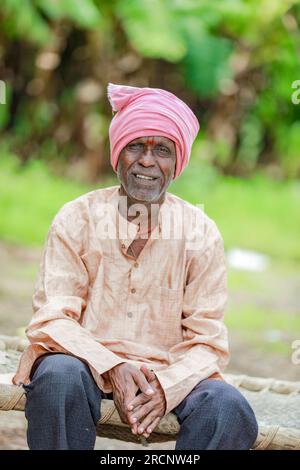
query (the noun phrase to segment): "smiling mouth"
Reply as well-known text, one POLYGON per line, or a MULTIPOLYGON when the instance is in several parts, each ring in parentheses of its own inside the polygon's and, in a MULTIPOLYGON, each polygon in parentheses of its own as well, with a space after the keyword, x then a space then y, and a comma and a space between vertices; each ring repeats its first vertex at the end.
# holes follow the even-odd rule
POLYGON ((155 177, 147 176, 140 174, 135 174, 133 173, 134 178, 139 182, 144 183, 152 183, 157 180, 159 179, 159 177, 155 177))

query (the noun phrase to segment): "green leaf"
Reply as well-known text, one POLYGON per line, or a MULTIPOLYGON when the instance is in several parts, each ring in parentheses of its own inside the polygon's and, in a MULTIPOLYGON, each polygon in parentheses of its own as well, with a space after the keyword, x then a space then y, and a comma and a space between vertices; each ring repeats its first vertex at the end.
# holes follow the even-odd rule
POLYGON ((300 155, 299 151, 300 145, 300 121, 296 121, 290 125, 284 123, 280 126, 278 126, 277 132, 275 136, 276 140, 275 142, 275 146, 280 156, 280 160, 283 168, 287 176, 292 177, 296 177, 300 170, 300 155))
POLYGON ((121 20, 126 33, 133 46, 143 55, 147 57, 160 58, 173 62, 178 61, 183 58, 186 52, 186 48, 184 39, 176 24, 174 15, 172 13, 172 2, 165 0, 131 0, 125 1, 119 0, 117 4, 116 11, 121 20))
POLYGON ((32 1, 28 0, 23 0, 20 9, 20 2, 17 0, 2 0, 1 12, 4 17, 2 21, 1 27, 6 34, 11 37, 24 38, 28 41, 42 45, 48 42, 50 35, 50 29, 34 5, 32 1))
POLYGON ((10 85, 10 84, 5 83, 2 81, 0 81, 0 130, 4 128, 6 125, 9 119, 10 101, 11 101, 12 89, 10 85), (4 98, 3 100, 1 99, 4 98))
POLYGON ((229 65, 229 58, 233 49, 233 45, 230 40, 220 37, 215 37, 211 35, 201 32, 198 34, 190 34, 188 44, 188 52, 182 63, 184 73, 186 81, 191 88, 198 94, 204 96, 213 96, 218 92, 221 79, 227 78, 231 78, 232 74, 229 65))
POLYGON ((52 19, 57 20, 61 19, 66 18, 73 20, 75 24, 81 27, 92 28, 97 27, 101 21, 101 15, 99 10, 92 0, 36 0, 36 2, 45 13, 52 19))
POLYGON ((246 170, 250 170, 254 169, 257 162, 262 149, 263 143, 263 129, 261 121, 257 117, 253 112, 246 115, 243 122, 241 126, 239 139, 240 143, 237 155, 237 161, 241 167, 245 168, 246 170))

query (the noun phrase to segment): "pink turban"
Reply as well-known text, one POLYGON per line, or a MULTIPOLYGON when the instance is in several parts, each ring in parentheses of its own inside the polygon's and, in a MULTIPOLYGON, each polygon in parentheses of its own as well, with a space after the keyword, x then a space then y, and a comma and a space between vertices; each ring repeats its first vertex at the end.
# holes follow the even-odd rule
POLYGON ((111 152, 111 163, 115 172, 117 168, 117 164, 120 153, 129 142, 139 137, 152 136, 164 136, 174 141, 176 148, 176 168, 174 179, 181 173, 189 161, 192 145, 199 130, 199 123, 196 117, 190 108, 181 100, 171 93, 165 90, 153 88, 140 88, 128 86, 116 85, 109 82, 108 89, 108 97, 113 111, 118 113, 114 115, 110 125, 109 133, 111 152))

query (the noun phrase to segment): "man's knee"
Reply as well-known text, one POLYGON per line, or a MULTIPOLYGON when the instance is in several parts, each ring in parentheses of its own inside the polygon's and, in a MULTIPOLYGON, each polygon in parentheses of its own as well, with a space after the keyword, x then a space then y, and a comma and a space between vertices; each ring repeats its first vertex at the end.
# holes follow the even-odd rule
POLYGON ((181 427, 181 440, 178 448, 188 449, 187 445, 194 445, 196 449, 250 449, 255 441, 257 436, 258 428, 257 422, 253 411, 251 407, 240 391, 227 383, 219 380, 208 379, 200 382, 174 411, 178 417, 181 427))
MULTIPOLYGON (((216 426, 220 426, 222 428, 227 426, 231 429, 242 430, 248 435, 250 445, 252 445, 257 437, 258 429, 257 421, 254 413, 249 403, 239 390, 231 385, 225 382, 217 380, 208 380, 203 381, 201 389, 206 395, 205 400, 211 411, 211 419, 214 421, 216 426)), ((200 394, 198 394, 199 400, 196 399, 194 404, 195 408, 203 409, 203 402, 200 398, 200 394)))
POLYGON ((32 382, 34 383, 43 381, 52 387, 56 385, 67 388, 69 387, 73 387, 81 383, 81 379, 85 376, 90 376, 89 367, 76 357, 64 354, 56 354, 54 353, 43 358, 32 376, 32 382))
POLYGON ((60 440, 59 445, 64 445, 60 448, 69 448, 68 438, 72 441, 75 448, 81 448, 80 433, 84 434, 85 443, 89 442, 88 447, 92 448, 96 435, 96 424, 100 418, 101 410, 101 392, 93 378, 87 365, 79 359, 73 356, 53 353, 44 357, 38 364, 29 384, 24 386, 26 393, 25 415, 29 424, 30 448, 53 448, 58 445, 56 439, 60 440), (37 447, 36 441, 41 434, 44 447, 37 447))
POLYGON ((227 383, 219 380, 211 379, 207 379, 200 382, 177 408, 179 414, 182 421, 188 415, 199 412, 203 415, 204 410, 208 419, 212 421, 220 421, 227 422, 249 420, 255 429, 257 426, 256 419, 252 409, 248 402, 238 389, 227 383))
POLYGON ((246 414, 254 414, 248 402, 238 389, 227 383, 219 380, 212 379, 208 379, 201 382, 199 389, 200 393, 195 395, 195 400, 194 407, 203 407, 203 402, 210 402, 211 409, 218 415, 231 413, 233 414, 242 412, 246 414))
POLYGON ((245 401, 244 397, 241 394, 236 388, 229 384, 223 381, 214 379, 206 379, 199 384, 199 391, 205 394, 207 400, 214 402, 217 404, 222 403, 220 411, 225 408, 225 405, 230 407, 233 406, 243 406, 245 401))

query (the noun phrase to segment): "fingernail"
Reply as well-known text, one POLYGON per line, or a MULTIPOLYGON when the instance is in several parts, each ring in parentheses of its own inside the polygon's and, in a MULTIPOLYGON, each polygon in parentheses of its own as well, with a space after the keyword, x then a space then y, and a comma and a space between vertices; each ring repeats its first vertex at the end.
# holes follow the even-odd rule
POLYGON ((132 410, 133 409, 133 405, 129 405, 128 408, 128 410, 132 410))
POLYGON ((155 392, 151 389, 147 389, 146 391, 146 395, 147 393, 149 395, 154 393, 155 392))
POLYGON ((132 421, 134 424, 137 420, 137 418, 132 418, 131 422, 132 421))
POLYGON ((142 429, 141 427, 139 430, 140 433, 143 433, 144 431, 143 427, 142 429))

